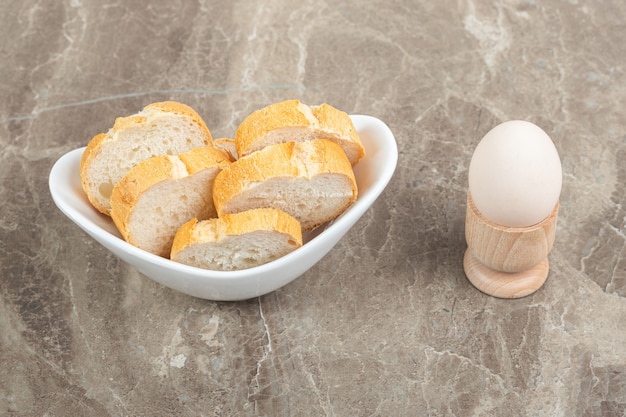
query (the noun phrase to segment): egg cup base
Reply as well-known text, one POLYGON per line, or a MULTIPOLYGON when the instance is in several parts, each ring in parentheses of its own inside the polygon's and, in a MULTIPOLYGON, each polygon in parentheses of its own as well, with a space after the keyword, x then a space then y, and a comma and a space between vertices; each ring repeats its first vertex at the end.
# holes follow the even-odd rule
POLYGON ((469 248, 465 251, 463 263, 465 274, 472 285, 485 294, 499 298, 511 299, 524 297, 532 294, 542 287, 546 280, 549 273, 549 262, 547 256, 543 261, 531 268, 525 271, 513 273, 498 271, 490 268, 481 263, 472 253, 469 248))

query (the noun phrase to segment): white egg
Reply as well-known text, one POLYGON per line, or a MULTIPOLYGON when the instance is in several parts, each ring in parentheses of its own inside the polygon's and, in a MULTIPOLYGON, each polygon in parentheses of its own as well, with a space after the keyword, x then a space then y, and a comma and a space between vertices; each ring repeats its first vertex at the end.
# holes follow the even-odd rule
POLYGON ((526 121, 515 120, 502 123, 494 128, 485 135, 476 148, 471 160, 469 170, 469 189, 475 205, 479 212, 493 223, 510 227, 528 227, 540 222, 549 216, 559 199, 562 183, 562 167, 556 147, 548 135, 540 128, 534 124, 526 121))

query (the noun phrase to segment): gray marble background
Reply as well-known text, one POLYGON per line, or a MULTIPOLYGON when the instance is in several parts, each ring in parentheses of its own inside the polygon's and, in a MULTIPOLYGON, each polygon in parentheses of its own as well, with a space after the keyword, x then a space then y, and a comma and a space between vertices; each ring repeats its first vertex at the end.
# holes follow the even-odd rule
POLYGON ((618 0, 514 0, 257 1, 247 0, 183 1, 1 1, 0 28, 0 415, 31 416, 626 416, 626 3, 618 0), (173 99, 190 105, 201 114, 215 137, 230 136, 248 113, 272 103, 293 97, 312 105, 326 102, 349 113, 372 115, 386 121, 396 136, 400 154, 396 173, 385 193, 329 255, 307 273, 274 293, 244 302, 213 302, 189 297, 154 283, 108 253, 61 214, 50 199, 47 182, 51 166, 64 153, 86 144, 92 136, 109 128, 117 116, 132 114, 150 102, 173 99), (499 300, 480 293, 465 278, 462 267, 467 170, 474 147, 490 128, 508 119, 526 119, 539 125, 553 138, 562 158, 565 179, 549 280, 536 294, 519 300, 499 300))

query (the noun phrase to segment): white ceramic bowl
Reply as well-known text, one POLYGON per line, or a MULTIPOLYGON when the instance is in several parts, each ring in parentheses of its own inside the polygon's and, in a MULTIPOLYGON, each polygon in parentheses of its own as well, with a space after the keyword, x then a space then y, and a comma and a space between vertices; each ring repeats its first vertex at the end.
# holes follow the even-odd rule
POLYGON ((355 115, 351 117, 365 147, 366 155, 354 168, 359 192, 357 201, 337 219, 305 234, 303 246, 287 255, 264 265, 240 271, 213 271, 180 264, 152 254, 129 244, 122 239, 111 219, 95 210, 88 201, 82 189, 79 174, 80 159, 85 148, 76 149, 62 156, 52 168, 49 179, 49 186, 54 202, 63 213, 83 230, 110 251, 148 277, 166 286, 191 296, 218 301, 244 300, 267 294, 287 284, 308 270, 332 249, 342 237, 370 207, 388 184, 396 168, 398 154, 395 139, 389 128, 380 120, 371 116, 355 115))

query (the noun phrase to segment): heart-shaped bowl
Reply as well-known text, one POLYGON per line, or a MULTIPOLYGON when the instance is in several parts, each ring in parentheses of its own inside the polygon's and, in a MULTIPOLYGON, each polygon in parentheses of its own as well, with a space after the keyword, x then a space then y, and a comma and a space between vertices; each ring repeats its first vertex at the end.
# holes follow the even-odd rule
POLYGON ((191 296, 218 301, 244 300, 264 295, 284 286, 304 273, 325 256, 371 206, 388 184, 396 168, 398 155, 396 140, 387 125, 375 117, 362 115, 350 116, 366 150, 366 156, 354 166, 358 189, 358 198, 342 215, 332 221, 304 234, 302 247, 274 261, 248 269, 236 271, 213 271, 181 264, 142 250, 124 241, 110 218, 100 213, 91 206, 81 186, 79 166, 84 147, 71 151, 59 158, 50 172, 49 187, 54 202, 64 214, 90 236, 121 259, 149 278, 163 285, 191 296))

